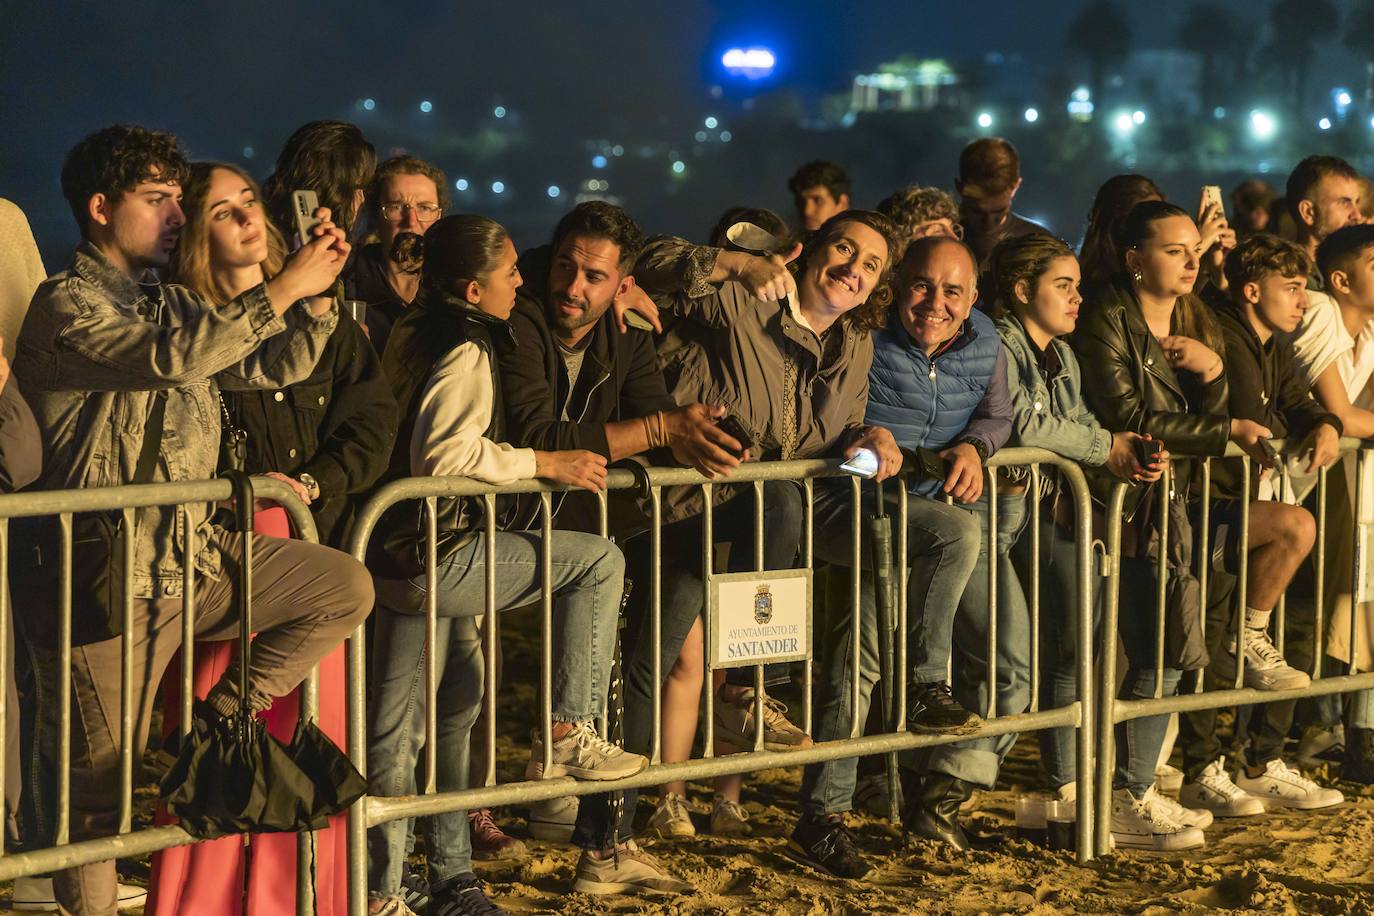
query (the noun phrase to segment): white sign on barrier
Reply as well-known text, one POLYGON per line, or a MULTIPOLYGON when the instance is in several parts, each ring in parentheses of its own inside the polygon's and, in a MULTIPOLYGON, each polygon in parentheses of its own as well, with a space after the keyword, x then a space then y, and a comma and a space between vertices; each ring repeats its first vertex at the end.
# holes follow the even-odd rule
POLYGON ((712 638, 709 650, 711 668, 727 668, 808 659, 811 653, 812 572, 806 568, 712 575, 707 586, 712 638))

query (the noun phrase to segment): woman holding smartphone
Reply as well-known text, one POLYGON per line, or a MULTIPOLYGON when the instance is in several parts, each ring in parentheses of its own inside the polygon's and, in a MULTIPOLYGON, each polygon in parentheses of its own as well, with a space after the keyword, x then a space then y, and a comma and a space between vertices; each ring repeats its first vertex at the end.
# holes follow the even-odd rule
MULTIPOLYGON (((320 543, 344 546, 357 496, 370 487, 385 469, 396 430, 396 407, 376 356, 359 326, 340 313, 311 376, 281 391, 221 392, 222 464, 285 481, 312 510, 320 543)), ((265 213, 256 183, 241 168, 221 163, 195 163, 183 191, 185 222, 171 268, 172 279, 216 303, 224 303, 278 271, 286 254, 282 236, 265 213)), ((237 914, 242 901, 242 844, 236 837, 156 853, 150 883, 149 913, 237 914)), ((252 838, 249 898, 252 913, 294 914, 295 837, 287 834, 264 834, 252 838)), ((317 835, 317 903, 320 914, 346 912, 346 834, 341 820, 317 835)), ((319 725, 340 746, 345 742, 344 648, 340 646, 321 663, 319 725)), ((233 656, 230 642, 196 646, 194 683, 199 696, 213 683, 233 656)), ((279 698, 267 715, 269 730, 281 740, 290 740, 298 716, 298 695, 279 698)), ((167 735, 176 734, 180 667, 174 660, 164 685, 167 735)), ((293 536, 283 509, 265 505, 258 514, 257 531, 270 536, 293 536)), ((331 299, 314 300, 311 314, 324 315, 336 310, 331 299)))
MULTIPOLYGON (((1221 334, 1204 305, 1193 294, 1205 249, 1196 224, 1185 210, 1160 200, 1138 203, 1121 222, 1114 240, 1121 259, 1116 277, 1085 292, 1085 312, 1071 340, 1083 370, 1083 389, 1087 405, 1108 430, 1149 434, 1176 451, 1195 456, 1220 456, 1232 440, 1259 456, 1257 441, 1267 432, 1254 422, 1229 418, 1221 334)), ((1134 719, 1118 728, 1118 755, 1113 802, 1113 834, 1118 845, 1161 850, 1191 849, 1204 843, 1200 827, 1210 822, 1210 813, 1190 811, 1158 794, 1153 786, 1155 767, 1166 735, 1168 715, 1134 719)), ((1126 498, 1119 628, 1129 665, 1119 695, 1127 700, 1154 696, 1157 685, 1166 697, 1176 692, 1182 673, 1179 655, 1166 656, 1162 685, 1155 684, 1156 560, 1149 556, 1160 523, 1155 488, 1135 486, 1126 498)), ((1176 541, 1200 498, 1193 461, 1174 460, 1169 520, 1176 541)), ((1114 481, 1101 475, 1089 477, 1097 496, 1105 502, 1114 481)))

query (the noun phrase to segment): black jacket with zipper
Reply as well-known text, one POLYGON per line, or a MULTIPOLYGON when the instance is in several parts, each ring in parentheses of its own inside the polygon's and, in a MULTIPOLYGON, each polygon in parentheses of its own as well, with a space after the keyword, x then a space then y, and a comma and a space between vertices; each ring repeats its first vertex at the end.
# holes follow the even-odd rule
MULTIPOLYGON (((1150 435, 1177 456, 1221 456, 1229 440, 1228 387, 1225 369, 1214 381, 1204 384, 1191 372, 1175 373, 1144 317, 1139 303, 1124 276, 1106 283, 1090 285, 1084 292, 1082 313, 1070 342, 1082 367, 1084 400, 1105 428, 1113 432, 1128 431, 1150 435)), ((1176 494, 1191 495, 1195 461, 1173 460, 1173 484, 1176 494)), ((1094 496, 1105 502, 1118 479, 1103 469, 1085 468, 1094 496)), ((1151 487, 1133 486, 1126 496, 1126 517, 1130 519, 1151 487)))

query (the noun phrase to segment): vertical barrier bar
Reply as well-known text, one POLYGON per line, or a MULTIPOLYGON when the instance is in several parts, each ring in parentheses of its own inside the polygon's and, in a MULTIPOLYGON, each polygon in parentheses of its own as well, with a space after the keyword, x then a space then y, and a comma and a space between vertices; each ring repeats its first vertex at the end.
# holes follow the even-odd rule
POLYGON ((122 523, 125 534, 121 575, 123 580, 123 599, 121 609, 120 700, 119 713, 121 736, 119 756, 119 811, 117 833, 126 834, 131 830, 134 758, 133 671, 134 656, 133 585, 134 550, 136 542, 136 512, 126 507, 122 512, 122 523))
MULTIPOLYGON (((1115 717, 1116 651, 1120 590, 1122 531, 1122 511, 1128 486, 1121 482, 1113 488, 1106 513, 1108 577, 1102 623, 1099 682, 1102 686, 1097 729, 1098 737, 1096 787, 1092 797, 1095 805, 1093 851, 1096 856, 1107 855, 1109 850, 1113 780, 1115 768, 1115 746, 1114 735, 1115 717)), ((1079 677, 1084 677, 1085 661, 1080 650, 1079 677)), ((1080 526, 1088 522, 1080 517, 1080 526)), ((1080 693, 1086 694, 1080 682, 1080 693)), ((1080 789, 1083 774, 1080 767, 1080 789)), ((1084 642, 1080 635, 1080 648, 1084 642)))
MULTIPOLYGON (((765 728, 764 717, 765 699, 764 666, 758 663, 754 670, 755 692, 754 698, 755 732, 755 751, 765 750, 765 728)), ((754 509, 754 558, 756 571, 762 572, 764 568, 763 526, 764 510, 764 482, 758 479, 753 485, 755 498, 754 509)))
MULTIPOLYGON (((347 676, 347 746, 349 759, 363 777, 367 778, 366 701, 367 672, 366 667, 365 624, 360 624, 348 638, 346 662, 347 676)), ((364 916, 367 908, 367 855, 366 842, 368 797, 365 795, 350 806, 347 813, 347 842, 348 908, 350 916, 364 916)), ((366 541, 358 547, 358 555, 365 555, 366 541)))
MULTIPOLYGON (((597 492, 598 522, 598 533, 603 539, 612 540, 609 531, 608 504, 607 491, 603 489, 597 492)), ((598 733, 602 740, 609 740, 611 736, 609 731, 610 713, 609 705, 610 695, 608 690, 606 702, 602 704, 603 712, 599 719, 598 733)), ((615 649, 616 657, 612 663, 613 667, 618 660, 621 650, 619 638, 617 636, 615 649)), ((621 623, 618 616, 615 624, 617 634, 621 623)))
MULTIPOLYGON (((1277 651, 1282 655, 1285 650, 1286 612, 1286 602, 1287 590, 1285 589, 1280 595, 1274 610, 1275 643, 1277 651)), ((1277 466, 1277 472, 1279 479, 1276 494, 1277 501, 1284 503, 1290 502, 1292 498, 1292 492, 1286 462, 1281 460, 1277 466)))
MULTIPOLYGON (((1110 816, 1102 820, 1095 809, 1093 792, 1098 769, 1111 773, 1111 759, 1100 756, 1094 760, 1094 698, 1097 685, 1093 677, 1093 555, 1092 504, 1082 473, 1075 468, 1072 490, 1075 502, 1075 573, 1078 594, 1076 667, 1079 714, 1077 736, 1078 773, 1076 802, 1077 858, 1082 863, 1094 857, 1095 823, 1110 833, 1110 816)), ((1116 518, 1120 521, 1120 501, 1116 505, 1116 518)), ((1124 496, 1125 488, 1122 484, 1115 489, 1124 496)), ((1061 469, 1061 480, 1069 476, 1061 469)))
POLYGON ((851 559, 851 670, 852 678, 850 688, 851 715, 850 738, 861 737, 864 722, 858 713, 860 698, 860 682, 859 673, 861 661, 860 642, 861 638, 862 558, 862 512, 860 479, 856 476, 850 480, 852 506, 851 523, 852 546, 851 559))
POLYGON ((662 680, 662 660, 661 656, 662 636, 661 620, 662 606, 662 577, 661 573, 662 553, 662 493, 660 487, 650 486, 651 523, 650 592, 650 637, 652 668, 652 744, 650 758, 651 765, 661 763, 662 727, 661 704, 662 680))
POLYGON ((989 531, 986 546, 988 557, 988 609, 986 674, 987 686, 986 719, 994 719, 997 714, 997 630, 998 602, 998 497, 996 469, 990 468, 985 470, 988 480, 987 488, 988 500, 988 523, 989 531))
POLYGON ((187 551, 182 565, 183 577, 183 597, 181 645, 181 719, 180 726, 182 740, 188 740, 191 731, 194 699, 194 632, 196 613, 196 595, 194 563, 196 534, 190 524, 185 504, 177 506, 179 528, 185 532, 186 542, 192 546, 187 551))
POLYGON ((496 721, 497 667, 499 655, 499 637, 500 615, 496 609, 496 519, 497 511, 495 494, 490 493, 483 495, 485 546, 484 607, 483 633, 484 641, 484 726, 486 749, 483 781, 488 787, 496 784, 496 721))
MULTIPOLYGON (((898 496, 898 543, 897 553, 899 560, 897 580, 897 621, 894 670, 897 678, 894 691, 896 698, 895 708, 901 713, 897 716, 898 731, 906 731, 907 687, 909 678, 907 648, 907 612, 909 565, 908 547, 909 520, 909 496, 905 479, 899 479, 897 488, 898 496)), ((890 797, 896 798, 895 792, 890 792, 890 797)))
POLYGON ((1356 451, 1354 513, 1355 541, 1351 567, 1352 575, 1349 640, 1347 645, 1349 661, 1347 673, 1351 675, 1358 673, 1358 625, 1360 621, 1359 605, 1365 573, 1366 553, 1368 546, 1368 527, 1362 518, 1366 474, 1370 453, 1362 448, 1356 451))
POLYGON ((548 773, 552 764, 553 723, 552 714, 552 691, 553 687, 552 668, 553 639, 552 628, 553 601, 552 586, 552 494, 546 490, 540 492, 541 535, 540 552, 541 598, 541 661, 540 668, 541 726, 543 741, 543 772, 548 773))
POLYGON ((425 525, 425 745, 424 757, 425 777, 423 794, 434 794, 437 788, 437 709, 438 665, 437 654, 440 650, 437 641, 437 501, 435 497, 426 497, 424 503, 425 525))
POLYGON ((1238 570, 1236 590, 1236 610, 1233 616, 1233 630, 1236 642, 1236 666, 1234 686, 1237 690, 1243 687, 1244 679, 1246 632, 1246 609, 1248 602, 1248 540, 1249 504, 1251 496, 1250 473, 1251 468, 1250 459, 1247 454, 1241 458, 1243 469, 1238 546, 1238 570))
MULTIPOLYGON (((706 612, 703 616, 703 645, 707 668, 703 683, 704 702, 703 729, 703 756, 709 758, 715 756, 714 741, 714 697, 713 670, 709 664, 713 634, 710 624, 710 614, 706 612)), ((702 485, 703 504, 702 529, 702 570, 703 598, 707 600, 714 567, 713 560, 713 543, 714 521, 713 488, 709 482, 702 485)))
MULTIPOLYGON (((814 489, 812 477, 806 477, 802 482, 804 494, 803 549, 802 566, 814 572, 813 542, 814 538, 814 489)), ((803 667, 803 708, 802 712, 803 730, 809 736, 813 736, 813 674, 812 665, 809 661, 803 667)), ((815 655, 815 635, 813 626, 812 635, 811 655, 815 655)), ((814 620, 814 591, 813 594, 813 606, 811 610, 814 620)))
POLYGON ((1314 680, 1320 679, 1322 675, 1324 648, 1324 616, 1327 532, 1327 467, 1318 469, 1317 498, 1317 526, 1315 546, 1316 555, 1314 577, 1314 621, 1312 669, 1309 676, 1314 680))
POLYGON ((59 684, 58 699, 60 712, 57 785, 58 804, 54 845, 65 845, 69 842, 71 733, 72 717, 71 703, 72 641, 72 589, 73 585, 72 526, 72 513, 60 513, 59 518, 61 545, 61 581, 59 597, 59 625, 58 629, 59 663, 59 684))
MULTIPOLYGON (((6 736, 8 721, 2 717, 8 715, 8 692, 11 675, 9 653, 2 649, 11 641, 10 626, 11 614, 9 580, 9 546, 8 517, 0 517, 0 761, 9 761, 8 754, 19 750, 7 747, 6 736)), ((17 816, 17 812, 9 812, 5 805, 4 793, 0 791, 0 824, 6 823, 10 814, 17 816)), ((0 830, 0 858, 6 854, 5 844, 7 831, 0 830)))
MULTIPOLYGON (((1200 630, 1205 639, 1207 619, 1208 590, 1211 567, 1210 530, 1211 458, 1203 458, 1202 463, 1202 493, 1208 496, 1200 501, 1200 528, 1194 534, 1199 541, 1199 548, 1197 554, 1199 558, 1198 581, 1202 600, 1198 611, 1200 630)), ((1194 693, 1203 693, 1206 672, 1199 672, 1194 683, 1194 693)))
POLYGON ((1041 546, 1040 523, 1041 491, 1041 472, 1038 464, 1032 464, 1031 469, 1030 526, 1032 561, 1030 569, 1030 622, 1031 626, 1030 641, 1031 658, 1030 681, 1030 713, 1039 712, 1040 657, 1039 650, 1040 620, 1040 586, 1041 546))
POLYGON ((1156 574, 1156 620, 1154 697, 1159 700, 1163 694, 1163 683, 1167 581, 1167 572, 1169 541, 1169 498, 1172 487, 1171 466, 1166 466, 1159 490, 1159 517, 1156 574))

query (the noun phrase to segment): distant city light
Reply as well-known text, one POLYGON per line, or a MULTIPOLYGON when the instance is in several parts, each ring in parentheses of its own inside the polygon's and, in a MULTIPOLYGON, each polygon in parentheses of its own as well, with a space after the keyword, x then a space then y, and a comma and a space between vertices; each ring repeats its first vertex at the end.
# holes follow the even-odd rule
POLYGON ((1146 120, 1146 114, 1141 110, 1136 110, 1131 113, 1131 118, 1135 125, 1143 125, 1146 120))
POLYGON ((428 100, 424 100, 419 103, 419 110, 423 113, 429 113, 432 111, 433 107, 432 103, 428 100))
POLYGON ((992 127, 993 122, 993 118, 991 114, 985 111, 979 113, 976 120, 979 127, 984 129, 992 127))
POLYGON ((1226 109, 1222 106, 1218 106, 1213 109, 1213 117, 1218 120, 1224 119, 1226 115, 1226 109))
POLYGON ((549 198, 558 198, 562 191, 558 185, 549 185, 546 192, 549 198))
POLYGON ((497 180, 492 182, 491 187, 492 192, 499 195, 505 192, 506 187, 503 181, 497 180))
POLYGON ((493 110, 493 114, 495 118, 500 119, 504 118, 507 114, 507 110, 504 106, 498 105, 493 110))
POLYGON ((1333 91, 1333 96, 1335 103, 1338 108, 1344 108, 1348 107, 1352 104, 1353 98, 1351 93, 1348 89, 1338 88, 1333 91))
POLYGON ((758 47, 732 48, 726 51, 721 58, 722 64, 727 72, 750 79, 759 79, 770 76, 776 64, 776 56, 770 49, 758 47))
POLYGON ((255 149, 251 146, 245 146, 242 151, 243 158, 253 158, 255 154, 255 149))
POLYGON ((592 158, 592 167, 599 169, 603 169, 607 167, 608 161, 605 155, 598 154, 592 158))
POLYGON ((708 139, 708 134, 704 131, 697 131, 694 135, 694 139, 698 142, 704 142, 708 139))
POLYGON ((1039 113, 1037 109, 1033 107, 1025 109, 1024 116, 1025 120, 1029 123, 1035 123, 1039 117, 1039 113))
POLYGON ((723 142, 727 143, 732 140, 732 133, 728 130, 722 130, 719 135, 719 139, 723 142))
POLYGON ((1323 131, 1329 130, 1333 125, 1329 117, 1322 117, 1318 122, 1319 129, 1323 131))
POLYGON ((1071 93, 1071 97, 1067 107, 1068 113, 1077 121, 1086 122, 1091 120, 1095 107, 1091 100, 1090 91, 1087 86, 1079 86, 1071 93))
POLYGON ((687 165, 681 160, 675 160, 671 167, 674 174, 684 174, 687 165))
POLYGON ((1080 86, 1075 89, 1071 95, 1072 101, 1079 102, 1086 102, 1090 101, 1090 90, 1085 86, 1080 86))
POLYGON ((716 129, 719 122, 714 116, 707 116, 704 120, 704 126, 708 129, 716 129))
POLYGON ((1371 127, 1372 128, 1374 128, 1374 117, 1371 117, 1371 123, 1370 121, 1371 127))
POLYGON ((1250 129, 1252 135, 1256 140, 1266 141, 1272 138, 1277 132, 1277 124, 1273 116, 1261 110, 1252 110, 1249 115, 1250 129))
POLYGON ((612 147, 611 152, 613 156, 618 157, 623 156, 625 151, 623 145, 617 144, 612 147))
POLYGON ((1114 128, 1119 134, 1128 135, 1133 132, 1136 125, 1131 115, 1127 113, 1123 112, 1117 115, 1113 122, 1114 128))
POLYGON ((466 191, 469 187, 469 181, 465 178, 460 178, 455 181, 455 188, 459 191, 466 191))
POLYGON ((376 103, 373 98, 366 98, 362 100, 362 106, 364 110, 370 111, 375 109, 376 103))

